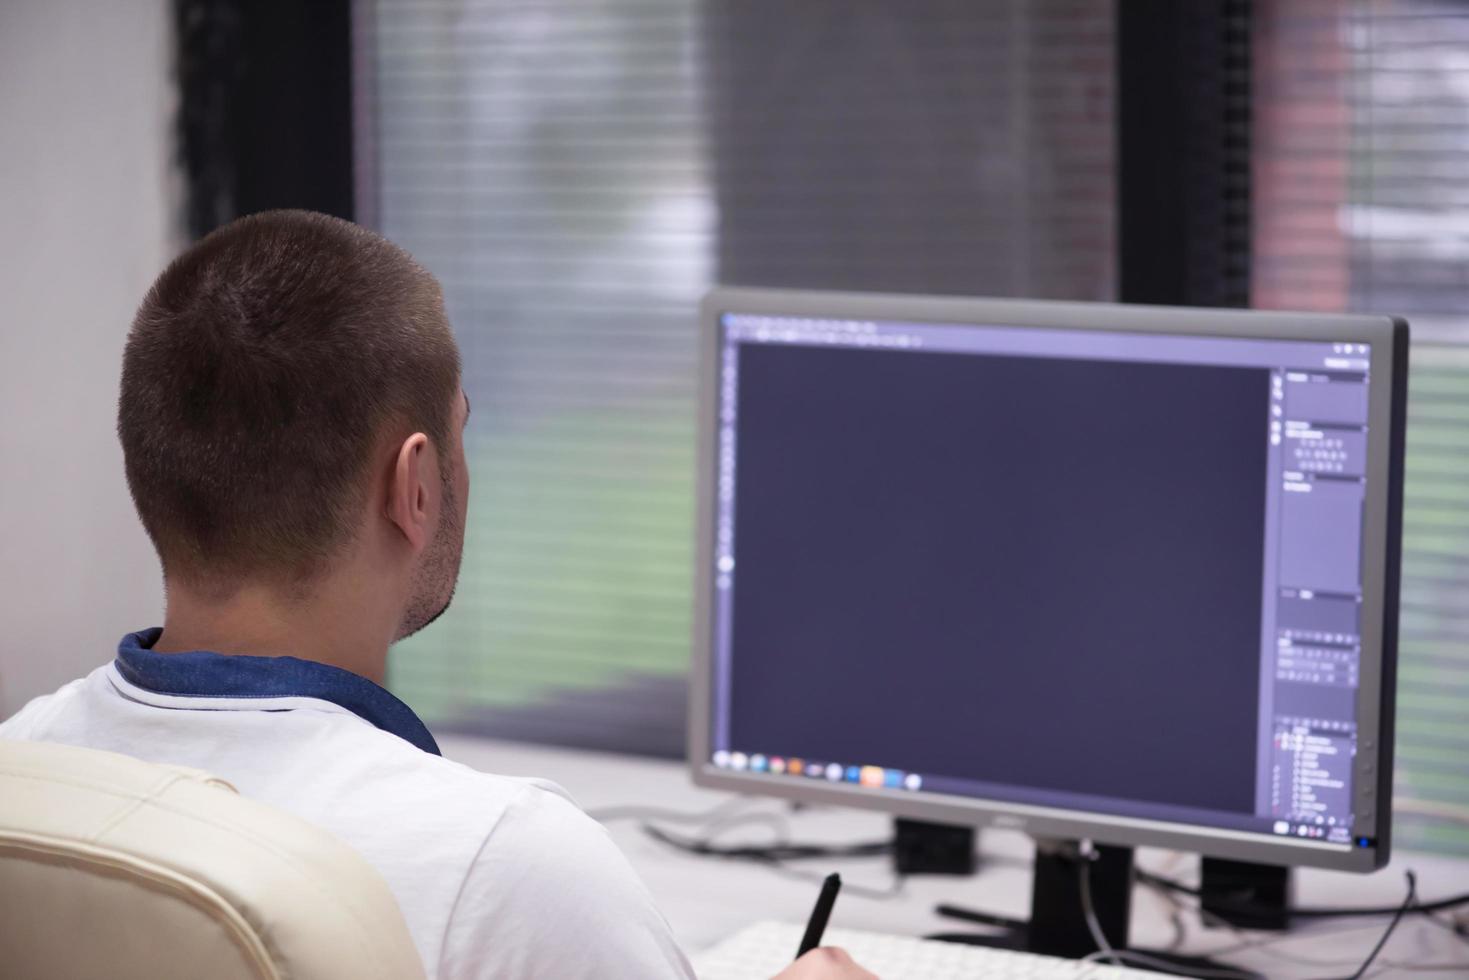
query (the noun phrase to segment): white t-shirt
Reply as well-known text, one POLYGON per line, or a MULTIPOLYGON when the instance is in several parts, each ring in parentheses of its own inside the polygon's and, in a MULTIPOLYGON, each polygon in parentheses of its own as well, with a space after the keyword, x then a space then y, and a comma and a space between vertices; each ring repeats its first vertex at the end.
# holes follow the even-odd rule
MULTIPOLYGON (((352 846, 383 875, 397 899, 430 978, 692 978, 692 970, 647 891, 603 828, 580 811, 559 787, 544 781, 485 774, 432 754, 327 698, 285 693, 168 694, 132 683, 121 650, 119 660, 32 702, 0 726, 0 737, 66 743, 201 769, 228 780, 244 795, 299 815, 352 846)), ((219 657, 213 654, 159 655, 149 657, 219 657)))

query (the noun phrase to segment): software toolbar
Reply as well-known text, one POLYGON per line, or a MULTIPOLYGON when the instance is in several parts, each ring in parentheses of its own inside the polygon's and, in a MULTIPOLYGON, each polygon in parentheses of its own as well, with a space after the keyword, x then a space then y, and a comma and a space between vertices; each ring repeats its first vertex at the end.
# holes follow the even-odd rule
POLYGON ((1368 434, 1368 373, 1362 370, 1280 370, 1272 373, 1272 445, 1280 455, 1282 505, 1273 700, 1274 720, 1270 766, 1270 811, 1275 832, 1347 842, 1352 821, 1351 782, 1356 735, 1356 703, 1360 677, 1361 545, 1368 434))

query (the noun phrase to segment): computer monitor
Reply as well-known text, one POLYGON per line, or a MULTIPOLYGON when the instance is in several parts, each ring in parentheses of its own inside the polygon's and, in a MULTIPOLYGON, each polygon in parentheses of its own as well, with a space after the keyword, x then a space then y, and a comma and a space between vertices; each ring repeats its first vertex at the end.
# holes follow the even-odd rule
POLYGON ((1015 828, 1039 837, 1176 848, 1233 860, 1367 872, 1387 863, 1389 840, 1407 326, 1395 318, 720 288, 704 301, 695 632, 689 747, 694 781, 705 786, 882 810, 927 821, 1015 828))

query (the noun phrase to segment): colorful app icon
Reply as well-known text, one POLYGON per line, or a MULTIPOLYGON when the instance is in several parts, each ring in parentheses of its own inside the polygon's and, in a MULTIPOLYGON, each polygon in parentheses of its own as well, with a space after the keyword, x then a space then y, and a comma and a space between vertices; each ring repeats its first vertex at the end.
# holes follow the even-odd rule
POLYGON ((860 772, 860 784, 867 787, 882 787, 884 778, 884 771, 881 767, 873 766, 863 766, 860 772))
POLYGON ((830 763, 826 768, 825 775, 828 780, 836 783, 842 779, 843 767, 836 763, 830 763))
POLYGON ((804 769, 803 761, 798 758, 793 758, 787 761, 787 770, 789 774, 796 775, 801 775, 804 769))
POLYGON ((857 766, 848 766, 845 771, 845 781, 855 783, 860 782, 860 768, 857 766))
POLYGON ((744 752, 731 752, 730 761, 731 768, 737 771, 742 771, 746 769, 748 765, 748 758, 744 752))
POLYGON ((714 766, 721 768, 728 768, 730 761, 730 753, 726 750, 721 749, 714 752, 712 759, 714 766))
POLYGON ((762 754, 758 754, 751 755, 750 762, 750 770, 756 772, 765 772, 767 765, 767 758, 762 754))
POLYGON ((822 764, 813 762, 806 764, 805 775, 814 778, 823 778, 824 776, 826 767, 822 764))
POLYGON ((903 775, 902 771, 891 769, 887 769, 884 775, 884 786, 891 788, 898 788, 902 783, 903 775))
POLYGON ((781 774, 785 772, 786 768, 786 761, 781 757, 772 757, 769 761, 769 768, 771 773, 776 774, 781 774))
POLYGON ((922 784, 922 779, 917 773, 908 773, 904 780, 904 784, 905 788, 912 791, 916 791, 920 789, 922 784))

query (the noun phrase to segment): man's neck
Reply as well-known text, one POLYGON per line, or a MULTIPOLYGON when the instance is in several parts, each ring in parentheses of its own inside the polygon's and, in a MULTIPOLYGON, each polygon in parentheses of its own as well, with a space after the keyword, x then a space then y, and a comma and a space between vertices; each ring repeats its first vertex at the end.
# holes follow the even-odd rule
POLYGON ((204 650, 225 654, 273 657, 289 656, 336 666, 381 683, 385 677, 387 652, 395 627, 384 621, 383 610, 370 608, 370 604, 343 598, 338 589, 322 588, 305 598, 283 596, 276 590, 261 586, 245 586, 223 599, 201 596, 170 582, 163 631, 153 649, 162 653, 204 650))

